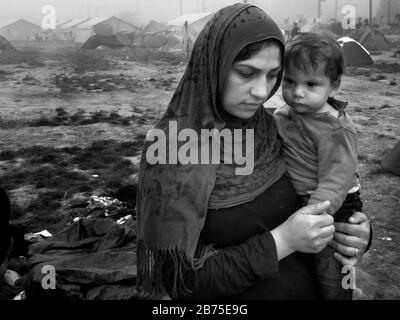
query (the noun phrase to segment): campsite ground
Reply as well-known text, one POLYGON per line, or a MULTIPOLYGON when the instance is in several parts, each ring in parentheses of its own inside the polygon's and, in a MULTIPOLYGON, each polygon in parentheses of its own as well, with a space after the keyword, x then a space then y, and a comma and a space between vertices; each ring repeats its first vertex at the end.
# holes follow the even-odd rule
MULTIPOLYGON (((173 93, 185 68, 183 56, 141 49, 97 50, 90 53, 78 53, 74 47, 64 48, 47 48, 43 46, 26 55, 0 56, 0 184, 9 191, 13 205, 12 219, 14 224, 23 225, 29 231, 47 230, 54 233, 63 228, 71 219, 71 210, 88 200, 91 195, 111 194, 123 185, 135 184, 141 144, 147 131, 161 115, 173 93)), ((394 50, 373 56, 375 66, 347 69, 338 98, 350 101, 348 109, 352 116, 359 132, 360 146, 359 163, 365 212, 370 216, 374 230, 374 243, 358 268, 356 284, 365 294, 358 299, 400 299, 400 252, 398 248, 400 244, 400 178, 380 168, 380 160, 400 139, 400 55, 396 55, 394 50)), ((279 93, 268 103, 268 107, 279 106, 282 102, 279 93)))

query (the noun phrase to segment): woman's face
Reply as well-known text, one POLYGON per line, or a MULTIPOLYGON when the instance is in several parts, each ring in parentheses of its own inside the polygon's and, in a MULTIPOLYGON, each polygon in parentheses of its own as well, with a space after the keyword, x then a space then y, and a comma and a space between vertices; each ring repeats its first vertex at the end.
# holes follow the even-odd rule
POLYGON ((241 119, 250 119, 268 98, 277 81, 279 73, 281 69, 281 48, 276 44, 271 44, 248 59, 235 62, 229 71, 223 91, 222 100, 224 109, 230 114, 241 119))

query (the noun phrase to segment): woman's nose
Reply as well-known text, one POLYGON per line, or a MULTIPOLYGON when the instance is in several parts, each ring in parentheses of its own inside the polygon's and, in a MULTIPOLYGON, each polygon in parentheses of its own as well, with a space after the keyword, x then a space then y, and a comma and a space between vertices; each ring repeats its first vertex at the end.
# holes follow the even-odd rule
POLYGON ((250 91, 251 95, 261 100, 263 100, 267 98, 269 93, 268 83, 266 78, 262 77, 261 77, 255 81, 250 91))

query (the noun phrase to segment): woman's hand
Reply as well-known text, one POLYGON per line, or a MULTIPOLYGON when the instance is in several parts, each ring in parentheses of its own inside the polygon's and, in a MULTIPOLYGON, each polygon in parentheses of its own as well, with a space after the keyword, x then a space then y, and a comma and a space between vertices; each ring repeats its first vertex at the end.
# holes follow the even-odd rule
POLYGON ((330 205, 330 201, 324 202, 304 207, 297 211, 292 215, 282 224, 270 232, 274 238, 277 247, 278 257, 278 261, 295 251, 298 251, 310 253, 316 253, 321 251, 333 237, 335 230, 333 217, 325 213, 325 211, 330 205))
POLYGON ((336 231, 334 235, 334 239, 330 243, 331 246, 336 249, 335 258, 344 265, 354 265, 361 260, 362 256, 366 250, 370 239, 370 225, 367 217, 364 213, 356 212, 349 218, 349 223, 339 222, 335 223, 336 231))

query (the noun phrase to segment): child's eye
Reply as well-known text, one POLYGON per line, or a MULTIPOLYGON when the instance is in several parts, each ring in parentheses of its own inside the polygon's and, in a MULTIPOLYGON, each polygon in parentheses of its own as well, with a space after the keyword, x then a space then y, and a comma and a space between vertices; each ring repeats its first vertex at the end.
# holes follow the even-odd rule
POLYGON ((287 84, 293 84, 293 80, 292 80, 288 78, 284 78, 284 82, 287 84))
POLYGON ((315 87, 317 84, 313 82, 309 82, 306 84, 310 87, 315 87))

